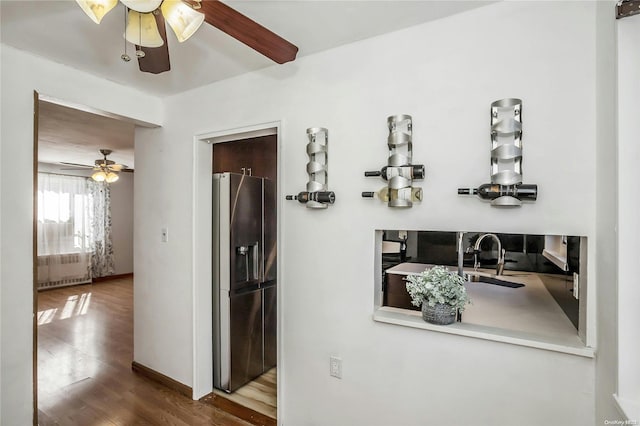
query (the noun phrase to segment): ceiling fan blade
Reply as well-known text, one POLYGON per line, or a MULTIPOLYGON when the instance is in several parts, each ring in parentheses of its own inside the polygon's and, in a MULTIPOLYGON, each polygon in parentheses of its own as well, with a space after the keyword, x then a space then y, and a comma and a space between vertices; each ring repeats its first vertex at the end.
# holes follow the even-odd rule
POLYGON ((157 74, 165 72, 170 70, 169 51, 167 41, 165 20, 162 14, 159 10, 154 14, 160 35, 165 42, 162 46, 154 48, 139 46, 135 46, 144 52, 145 56, 141 58, 138 58, 139 67, 140 71, 150 73, 157 74))
POLYGON ((129 168, 125 168, 121 170, 121 172, 134 173, 134 169, 129 168))
POLYGON ((217 0, 202 0, 200 12, 204 13, 206 22, 231 36, 279 64, 282 64, 294 60, 298 51, 298 47, 264 27, 232 8, 217 0))

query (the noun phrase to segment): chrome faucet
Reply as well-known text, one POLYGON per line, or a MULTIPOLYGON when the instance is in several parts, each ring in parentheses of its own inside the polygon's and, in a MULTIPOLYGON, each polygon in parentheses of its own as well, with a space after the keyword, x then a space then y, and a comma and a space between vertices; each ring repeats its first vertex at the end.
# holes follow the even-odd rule
POLYGON ((498 254, 498 258, 496 268, 496 275, 502 275, 504 268, 505 255, 505 251, 502 247, 501 241, 496 235, 491 233, 487 233, 480 236, 477 240, 474 247, 474 270, 477 270, 480 266, 479 256, 481 243, 484 238, 489 237, 493 238, 497 244, 498 254))
POLYGON ((465 232, 458 231, 457 234, 457 243, 458 265, 458 275, 464 279, 466 279, 463 268, 464 258, 464 244, 463 239, 465 232))

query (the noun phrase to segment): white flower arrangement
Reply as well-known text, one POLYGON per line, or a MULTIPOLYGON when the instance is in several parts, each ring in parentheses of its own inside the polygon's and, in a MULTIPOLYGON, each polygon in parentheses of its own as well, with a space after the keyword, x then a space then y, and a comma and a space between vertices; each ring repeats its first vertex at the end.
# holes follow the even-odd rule
POLYGON ((444 304, 449 305, 460 310, 460 312, 464 311, 466 303, 470 303, 464 284, 464 279, 455 273, 449 271, 445 266, 435 266, 419 274, 412 274, 407 277, 406 289, 411 297, 413 306, 421 306, 424 300, 432 307, 438 304, 444 304))

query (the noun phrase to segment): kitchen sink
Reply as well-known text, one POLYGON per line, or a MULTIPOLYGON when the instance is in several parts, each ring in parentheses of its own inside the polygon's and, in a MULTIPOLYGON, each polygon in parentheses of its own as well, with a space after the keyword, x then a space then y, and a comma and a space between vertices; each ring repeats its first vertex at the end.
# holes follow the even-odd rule
POLYGON ((524 284, 508 281, 488 276, 476 274, 467 274, 466 277, 467 281, 472 282, 480 282, 484 283, 497 285, 511 288, 515 288, 524 287, 524 284))

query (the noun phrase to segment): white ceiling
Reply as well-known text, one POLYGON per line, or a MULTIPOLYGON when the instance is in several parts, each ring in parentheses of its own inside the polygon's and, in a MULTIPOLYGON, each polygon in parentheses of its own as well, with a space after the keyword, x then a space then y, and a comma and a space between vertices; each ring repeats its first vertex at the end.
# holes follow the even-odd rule
MULTIPOLYGON (((87 17, 75 1, 0 0, 0 41, 5 44, 127 86, 132 86, 156 96, 167 96, 259 69, 275 65, 272 61, 206 23, 187 42, 179 43, 171 30, 167 31, 171 65, 171 71, 157 75, 139 72, 136 60, 126 63, 119 59, 124 50, 124 8, 119 4, 97 25, 87 17)), ((405 1, 257 0, 224 2, 299 47, 298 58, 342 45, 459 13, 488 4, 495 1, 418 1, 405 1)), ((99 156, 98 148, 114 149, 113 159, 133 168, 133 125, 110 118, 49 104, 40 109, 40 159, 44 162, 71 162, 92 164, 99 156)), ((128 53, 133 56, 133 45, 128 45, 128 53)))
POLYGON ((58 163, 62 162, 82 164, 92 166, 96 159, 102 159, 101 148, 110 149, 114 152, 107 158, 130 168, 134 168, 134 137, 135 125, 128 121, 95 114, 40 100, 39 104, 38 127, 38 161, 45 163, 58 163))
MULTIPOLYGON (((187 42, 179 43, 170 29, 167 32, 172 71, 156 75, 139 72, 135 59, 126 64, 119 58, 124 50, 124 7, 119 5, 106 15, 99 26, 90 20, 73 0, 60 1, 0 0, 0 40, 4 43, 66 65, 160 96, 169 95, 273 65, 272 61, 206 23, 187 42)), ((338 46, 458 13, 491 3, 487 1, 323 1, 303 0, 292 1, 246 0, 224 2, 299 47, 298 58, 338 46)), ((133 45, 128 45, 128 52, 133 57, 133 45)))

